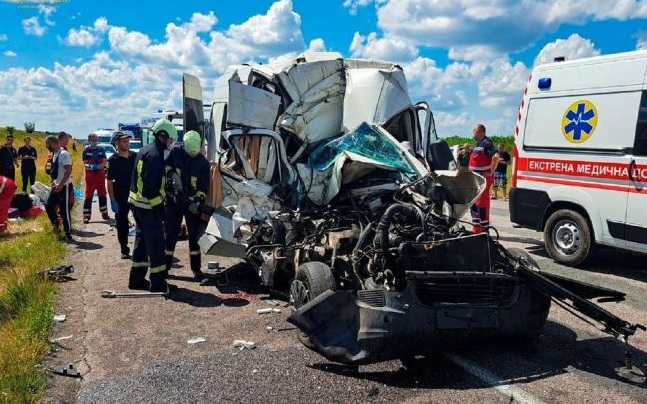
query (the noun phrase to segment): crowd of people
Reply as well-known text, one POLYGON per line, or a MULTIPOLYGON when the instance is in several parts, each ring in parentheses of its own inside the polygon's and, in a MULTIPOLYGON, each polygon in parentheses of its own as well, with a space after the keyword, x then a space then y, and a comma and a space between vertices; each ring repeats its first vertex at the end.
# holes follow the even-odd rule
MULTIPOLYGON (((197 241, 204 232, 209 216, 203 213, 208 210, 205 202, 209 192, 210 164, 202 152, 202 138, 196 131, 187 131, 181 144, 176 144, 177 130, 169 120, 161 119, 152 128, 155 141, 141 149, 139 153, 130 150, 130 135, 119 131, 115 132, 112 139, 116 152, 108 159, 102 148, 97 146, 97 134, 91 133, 88 137, 88 143, 81 154, 85 171, 84 181, 85 189, 83 208, 83 223, 89 223, 92 216, 92 203, 95 191, 98 195, 99 209, 103 220, 110 220, 108 205, 114 213, 121 258, 132 260, 128 286, 132 289, 140 289, 168 293, 176 287, 166 282, 172 265, 181 225, 184 220, 188 233, 190 267, 196 280, 202 282, 206 280, 201 268, 201 252, 197 241), (131 225, 128 217, 131 211, 135 222, 135 239, 131 256, 128 238, 131 225)), ((68 242, 73 242, 71 212, 74 202, 72 176, 72 159, 67 149, 70 136, 65 132, 45 137, 45 145, 49 153, 44 167, 51 180, 51 186, 45 209, 56 235, 68 242)), ((9 205, 16 191, 15 170, 22 162, 23 192, 30 191, 35 182, 37 153, 29 138, 25 136, 25 145, 16 151, 13 147, 13 136, 8 135, 4 147, 0 147, 0 232, 6 231, 9 205)))

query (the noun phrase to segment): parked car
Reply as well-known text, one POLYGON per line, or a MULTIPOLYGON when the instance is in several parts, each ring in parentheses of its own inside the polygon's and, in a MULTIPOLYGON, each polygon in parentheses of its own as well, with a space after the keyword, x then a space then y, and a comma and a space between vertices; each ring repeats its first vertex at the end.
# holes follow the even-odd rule
POLYGON ((106 155, 107 160, 111 156, 116 152, 116 150, 112 144, 108 143, 98 143, 97 146, 98 147, 103 149, 106 154, 106 155))

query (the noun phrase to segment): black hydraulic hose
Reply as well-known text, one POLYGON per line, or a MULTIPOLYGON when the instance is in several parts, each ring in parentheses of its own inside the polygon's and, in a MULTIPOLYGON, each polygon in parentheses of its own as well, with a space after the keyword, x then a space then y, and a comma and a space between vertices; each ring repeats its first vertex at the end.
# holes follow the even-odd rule
POLYGON ((401 204, 394 204, 388 208, 382 216, 378 224, 376 232, 380 242, 380 247, 383 254, 383 266, 386 266, 386 254, 389 248, 389 230, 395 216, 399 214, 411 221, 416 221, 419 215, 418 208, 417 210, 414 206, 401 204))

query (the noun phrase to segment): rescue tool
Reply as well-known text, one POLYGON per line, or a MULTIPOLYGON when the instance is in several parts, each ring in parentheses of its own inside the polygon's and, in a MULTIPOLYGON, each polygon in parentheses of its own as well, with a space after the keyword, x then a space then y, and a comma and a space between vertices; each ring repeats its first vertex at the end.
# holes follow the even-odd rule
POLYGON ((131 298, 154 297, 167 297, 167 293, 163 292, 148 292, 144 291, 140 292, 116 292, 109 290, 105 290, 101 291, 101 298, 131 298))

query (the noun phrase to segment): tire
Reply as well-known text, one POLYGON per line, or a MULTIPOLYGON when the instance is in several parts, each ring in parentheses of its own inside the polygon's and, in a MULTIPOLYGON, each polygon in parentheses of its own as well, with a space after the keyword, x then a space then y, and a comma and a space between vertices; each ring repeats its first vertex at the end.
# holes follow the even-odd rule
POLYGON ((594 247, 591 228, 587 220, 579 213, 575 211, 567 209, 560 209, 551 214, 546 223, 544 231, 544 237, 546 249, 553 260, 561 264, 569 266, 578 266, 584 263, 593 255, 594 247))
MULTIPOLYGON (((312 261, 300 265, 297 269, 294 280, 291 283, 289 291, 289 298, 291 306, 295 310, 301 307, 327 290, 336 290, 336 282, 329 266, 320 262, 312 261)), ((313 348, 313 344, 305 334, 299 330, 297 334, 299 339, 306 347, 313 348)))

